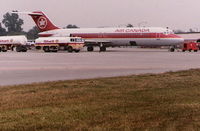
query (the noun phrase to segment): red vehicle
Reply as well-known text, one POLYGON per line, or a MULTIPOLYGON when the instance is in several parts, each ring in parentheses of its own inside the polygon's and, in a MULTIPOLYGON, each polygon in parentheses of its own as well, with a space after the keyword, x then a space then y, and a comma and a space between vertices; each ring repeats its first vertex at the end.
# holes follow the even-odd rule
POLYGON ((183 52, 187 51, 191 52, 192 51, 197 52, 199 50, 198 43, 194 42, 189 42, 191 43, 184 43, 183 46, 182 50, 183 52))

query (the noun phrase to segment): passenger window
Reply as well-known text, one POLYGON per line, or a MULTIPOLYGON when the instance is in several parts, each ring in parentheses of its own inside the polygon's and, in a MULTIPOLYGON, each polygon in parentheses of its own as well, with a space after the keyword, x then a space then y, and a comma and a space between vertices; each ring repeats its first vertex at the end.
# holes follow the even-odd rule
POLYGON ((170 34, 169 33, 168 31, 163 33, 166 35, 170 34))

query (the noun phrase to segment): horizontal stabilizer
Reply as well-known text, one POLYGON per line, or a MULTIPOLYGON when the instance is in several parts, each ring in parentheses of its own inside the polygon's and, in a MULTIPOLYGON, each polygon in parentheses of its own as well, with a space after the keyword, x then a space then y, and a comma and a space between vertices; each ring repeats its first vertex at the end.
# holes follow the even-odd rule
POLYGON ((37 16, 35 15, 39 16, 42 16, 44 14, 40 13, 28 12, 24 12, 13 11, 10 13, 20 14, 24 14, 33 15, 37 16))

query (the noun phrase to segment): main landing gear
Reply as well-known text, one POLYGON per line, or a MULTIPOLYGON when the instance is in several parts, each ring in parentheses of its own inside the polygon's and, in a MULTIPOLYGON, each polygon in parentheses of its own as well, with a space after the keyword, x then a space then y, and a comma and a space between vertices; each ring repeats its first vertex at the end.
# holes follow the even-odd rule
POLYGON ((100 46, 100 52, 105 52, 106 51, 106 47, 107 46, 103 45, 103 43, 100 43, 99 48, 100 46))
POLYGON ((106 47, 104 46, 100 46, 100 52, 105 52, 106 51, 106 47))
MULTIPOLYGON (((99 51, 101 52, 105 52, 106 50, 106 46, 105 46, 101 44, 100 46, 99 44, 99 51)), ((92 46, 88 46, 87 49, 88 52, 90 52, 94 51, 94 47, 92 46)))

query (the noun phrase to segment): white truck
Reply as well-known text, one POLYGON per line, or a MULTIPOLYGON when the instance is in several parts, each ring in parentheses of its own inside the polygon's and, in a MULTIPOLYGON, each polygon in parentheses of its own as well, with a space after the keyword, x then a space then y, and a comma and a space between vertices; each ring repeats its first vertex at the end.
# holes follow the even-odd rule
POLYGON ((22 35, 23 36, 0 36, 0 52, 7 52, 9 50, 13 50, 11 51, 16 50, 18 52, 26 52, 27 50, 26 46, 27 40, 27 38, 26 37, 22 35))
POLYGON ((46 52, 57 52, 59 50, 67 50, 69 52, 73 52, 73 51, 77 53, 84 47, 84 39, 83 39, 79 37, 41 37, 35 40, 35 45, 36 49, 43 49, 45 53, 46 52))

